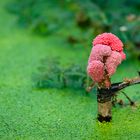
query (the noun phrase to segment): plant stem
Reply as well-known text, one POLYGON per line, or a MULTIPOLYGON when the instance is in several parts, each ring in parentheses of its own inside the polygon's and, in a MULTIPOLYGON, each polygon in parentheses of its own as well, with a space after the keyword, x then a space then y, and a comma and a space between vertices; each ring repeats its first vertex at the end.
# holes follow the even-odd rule
MULTIPOLYGON (((105 121, 106 122, 110 122, 110 121, 112 118, 112 104, 111 97, 112 97, 110 93, 111 89, 110 91, 111 83, 110 78, 106 69, 104 70, 105 74, 104 72, 104 78, 102 82, 97 85, 99 85, 98 90, 97 100, 98 104, 98 120, 101 122, 105 121)), ((106 57, 104 57, 103 59, 104 65, 106 61, 106 57)))
POLYGON ((130 105, 134 105, 136 103, 134 102, 129 98, 131 97, 128 97, 128 96, 125 92, 121 91, 128 100, 129 100, 130 104, 130 105))

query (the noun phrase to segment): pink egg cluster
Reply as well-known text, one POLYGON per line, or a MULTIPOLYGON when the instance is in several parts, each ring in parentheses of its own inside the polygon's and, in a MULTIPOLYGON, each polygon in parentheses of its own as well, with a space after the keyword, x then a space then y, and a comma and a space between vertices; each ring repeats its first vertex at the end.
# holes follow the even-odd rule
POLYGON ((123 44, 119 38, 113 34, 111 33, 105 33, 98 35, 93 41, 93 45, 96 46, 94 45, 100 44, 110 46, 113 51, 122 51, 123 49, 123 44))
POLYGON ((123 61, 126 57, 123 51, 123 44, 120 39, 111 33, 104 33, 100 35, 99 35, 94 39, 93 44, 94 47, 92 48, 91 53, 89 58, 88 63, 87 71, 90 77, 96 82, 100 82, 104 79, 105 73, 106 71, 109 77, 115 73, 116 71, 117 66, 123 61))
POLYGON ((123 51, 123 44, 119 38, 113 34, 111 33, 104 33, 99 35, 93 40, 93 46, 98 45, 96 44, 100 44, 110 46, 112 51, 116 51, 120 53, 121 53, 123 61, 126 57, 123 51))

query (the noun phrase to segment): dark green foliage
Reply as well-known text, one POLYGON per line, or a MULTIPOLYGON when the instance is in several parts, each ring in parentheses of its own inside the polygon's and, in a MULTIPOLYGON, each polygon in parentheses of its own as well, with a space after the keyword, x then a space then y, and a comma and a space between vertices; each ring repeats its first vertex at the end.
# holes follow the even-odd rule
POLYGON ((60 1, 54 0, 50 1, 46 0, 15 0, 15 2, 10 3, 6 6, 8 11, 12 13, 17 15, 18 19, 18 23, 23 27, 27 27, 32 29, 33 31, 34 32, 41 35, 47 35, 54 32, 58 27, 59 26, 62 24, 65 25, 68 19, 71 15, 71 14, 60 1), (64 23, 64 21, 66 21, 65 24, 64 23))
POLYGON ((53 87, 60 88, 64 87, 63 82, 62 75, 61 77, 62 70, 60 66, 59 60, 58 62, 57 59, 47 60, 48 59, 44 60, 43 60, 41 65, 38 69, 38 73, 34 75, 36 76, 33 77, 33 80, 38 88, 42 88, 53 87))
POLYGON ((52 58, 54 59, 44 59, 42 62, 40 68, 39 66, 38 71, 37 73, 33 75, 33 81, 35 84, 34 86, 38 88, 69 88, 82 89, 86 87, 88 83, 86 82, 89 82, 87 76, 85 68, 86 67, 79 64, 73 64, 65 66, 65 67, 61 65, 57 58, 52 58))
MULTIPOLYGON (((115 34, 120 37, 125 44, 125 48, 129 51, 131 56, 133 56, 137 58, 140 57, 140 43, 139 38, 140 20, 139 16, 140 10, 140 4, 139 0, 123 0, 119 1, 115 0, 110 1, 100 0, 89 0, 85 1, 81 0, 74 1, 74 0, 67 1, 55 0, 15 0, 15 2, 10 2, 7 6, 8 11, 17 15, 18 19, 18 23, 23 27, 27 27, 37 34, 43 35, 49 35, 53 33, 61 32, 65 36, 67 36, 69 41, 69 36, 77 39, 76 43, 81 44, 82 42, 78 40, 84 40, 84 44, 85 43, 88 42, 89 38, 94 37, 99 34, 103 32, 111 32, 115 34), (85 32, 88 39, 85 39, 85 32), (72 33, 73 29, 76 33, 72 33), (69 33, 68 31, 69 28, 69 33)), ((71 43, 71 39, 69 42, 71 43)))
POLYGON ((87 77, 85 69, 87 67, 83 67, 80 65, 77 64, 73 65, 67 66, 69 67, 64 70, 64 75, 63 73, 65 85, 66 87, 75 88, 84 88, 85 86, 87 77))

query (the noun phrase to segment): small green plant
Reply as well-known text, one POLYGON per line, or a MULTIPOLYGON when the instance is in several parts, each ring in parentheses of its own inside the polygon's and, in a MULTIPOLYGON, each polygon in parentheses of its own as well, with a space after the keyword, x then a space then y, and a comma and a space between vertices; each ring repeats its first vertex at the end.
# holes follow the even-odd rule
POLYGON ((85 89, 88 84, 90 79, 87 77, 86 70, 84 64, 83 66, 79 64, 70 64, 66 66, 62 66, 58 58, 55 58, 51 59, 45 59, 41 61, 41 65, 38 68, 36 73, 34 74, 33 75, 33 79, 34 87, 39 88, 44 88, 42 89, 49 88, 68 88, 81 89, 85 89))

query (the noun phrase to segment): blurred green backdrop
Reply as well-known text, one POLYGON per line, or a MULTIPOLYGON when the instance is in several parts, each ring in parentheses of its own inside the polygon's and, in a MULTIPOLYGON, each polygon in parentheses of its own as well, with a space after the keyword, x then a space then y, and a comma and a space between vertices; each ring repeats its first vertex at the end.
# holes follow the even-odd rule
POLYGON ((137 76, 140 69, 140 0, 123 0, 119 1, 115 0, 110 1, 108 0, 76 0, 78 1, 70 0, 1 0, 0 3, 0 52, 0 97, 0 139, 22 139, 29 140, 33 139, 58 140, 109 140, 130 139, 139 140, 140 134, 140 125, 139 121, 140 111, 140 89, 138 85, 123 90, 139 105, 135 109, 130 107, 127 100, 120 94, 118 98, 124 99, 125 105, 123 106, 117 105, 113 110, 113 119, 111 123, 103 124, 96 121, 97 106, 96 101, 96 88, 90 94, 86 94, 84 89, 89 80, 86 74, 86 67, 88 58, 92 45, 93 38, 100 33, 105 32, 111 32, 117 35, 123 41, 125 51, 127 55, 127 60, 120 65, 116 73, 112 78, 112 82, 122 81, 126 77, 130 78, 137 76))

